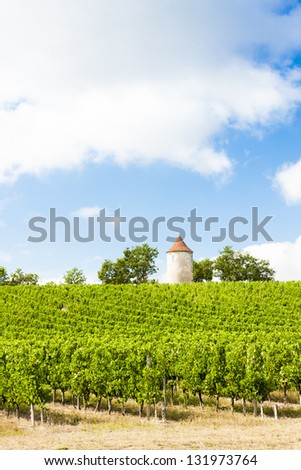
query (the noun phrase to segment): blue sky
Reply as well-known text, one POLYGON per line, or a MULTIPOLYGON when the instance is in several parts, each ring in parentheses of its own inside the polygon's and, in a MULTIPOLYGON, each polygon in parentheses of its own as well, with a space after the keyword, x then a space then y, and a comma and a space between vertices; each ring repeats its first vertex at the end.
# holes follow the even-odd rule
MULTIPOLYGON (((60 282, 64 273, 75 266, 83 270, 89 282, 97 282, 97 272, 103 261, 121 256, 124 249, 135 245, 128 235, 130 218, 142 216, 151 224, 158 217, 185 217, 186 242, 193 249, 195 260, 217 256, 226 244, 269 260, 280 280, 301 279, 301 3, 293 0, 202 0, 64 0, 0 1, 2 23, 0 48, 0 263, 10 272, 18 268, 39 274, 42 283, 52 280, 60 282), (57 241, 29 242, 27 237, 39 235, 30 230, 28 223, 34 216, 48 219, 43 227, 48 230, 50 207, 73 224, 73 217, 79 217, 81 235, 86 236, 89 216, 95 218, 102 208, 111 216, 117 208, 127 220, 119 227, 126 242, 101 240, 96 229, 94 242, 80 243, 71 236, 71 242, 65 242, 62 229, 57 224, 57 241), (211 241, 218 233, 217 227, 206 233, 201 222, 197 228, 203 242, 192 241, 187 218, 194 208, 202 218, 219 217, 219 227, 227 227, 232 218, 238 216, 248 219, 248 226, 236 225, 237 235, 247 234, 248 238, 241 243, 227 238, 219 243, 211 241), (266 227, 272 242, 259 234, 258 240, 252 240, 250 227, 252 207, 258 207, 260 220, 272 216, 266 227)), ((159 249, 157 279, 165 281, 165 253, 170 244, 165 237, 177 235, 161 223, 156 243, 147 232, 147 243, 159 249)))

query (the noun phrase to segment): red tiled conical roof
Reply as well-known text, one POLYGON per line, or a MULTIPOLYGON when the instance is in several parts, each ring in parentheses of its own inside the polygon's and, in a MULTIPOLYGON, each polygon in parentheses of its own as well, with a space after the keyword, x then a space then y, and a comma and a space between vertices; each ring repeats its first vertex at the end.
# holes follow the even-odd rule
POLYGON ((176 252, 186 252, 193 253, 193 251, 187 246, 183 240, 179 234, 174 244, 172 246, 167 252, 167 253, 176 252))

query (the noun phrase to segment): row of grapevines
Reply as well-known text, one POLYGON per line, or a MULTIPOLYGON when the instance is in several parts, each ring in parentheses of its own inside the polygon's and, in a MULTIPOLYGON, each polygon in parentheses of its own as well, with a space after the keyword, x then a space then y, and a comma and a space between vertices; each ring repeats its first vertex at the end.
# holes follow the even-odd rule
POLYGON ((105 330, 129 334, 151 334, 152 338, 179 331, 187 335, 192 331, 224 331, 241 333, 268 332, 285 332, 298 333, 301 329, 300 315, 301 309, 301 283, 293 282, 259 283, 217 283, 180 285, 100 286, 95 285, 77 286, 30 286, 0 287, 0 324, 3 337, 8 339, 35 338, 38 329, 40 338, 48 338, 58 333, 68 335, 88 334, 97 335, 105 330))
POLYGON ((135 400, 139 404, 145 403, 150 404, 166 401, 164 384, 175 384, 188 396, 197 394, 202 404, 202 394, 228 397, 233 400, 239 398, 262 401, 266 399, 271 392, 281 389, 297 390, 301 395, 301 341, 291 342, 289 335, 284 338, 258 337, 249 342, 247 337, 236 338, 223 334, 214 336, 210 335, 192 335, 189 340, 183 341, 182 336, 170 337, 161 342, 143 342, 141 338, 136 339, 124 337, 122 342, 109 336, 98 339, 91 336, 67 341, 63 338, 57 337, 47 341, 38 341, 16 340, 12 342, 3 342, 1 348, 1 373, 0 394, 3 406, 13 406, 17 408, 25 404, 34 404, 43 407, 51 398, 51 391, 60 389, 63 397, 66 391, 81 399, 86 406, 93 395, 99 400, 106 398, 109 403, 116 397, 123 404, 129 399, 135 400))

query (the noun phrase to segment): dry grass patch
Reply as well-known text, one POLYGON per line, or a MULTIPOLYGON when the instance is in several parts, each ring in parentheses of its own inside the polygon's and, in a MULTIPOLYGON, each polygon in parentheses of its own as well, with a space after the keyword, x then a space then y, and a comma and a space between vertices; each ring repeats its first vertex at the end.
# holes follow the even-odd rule
POLYGON ((106 410, 95 414, 92 409, 77 411, 71 406, 54 405, 49 407, 51 419, 45 425, 38 424, 33 428, 28 420, 24 418, 7 417, 4 413, 0 414, 0 423, 1 449, 18 449, 22 450, 33 449, 76 449, 80 450, 111 449, 115 450, 120 449, 228 449, 238 450, 243 449, 301 449, 301 418, 282 418, 277 421, 267 415, 263 419, 250 415, 244 416, 240 413, 231 414, 228 409, 217 413, 211 408, 200 409, 195 407, 184 409, 178 406, 170 406, 168 410, 169 420, 165 423, 158 419, 151 418, 149 421, 132 413, 123 416, 115 410, 110 416, 106 410))

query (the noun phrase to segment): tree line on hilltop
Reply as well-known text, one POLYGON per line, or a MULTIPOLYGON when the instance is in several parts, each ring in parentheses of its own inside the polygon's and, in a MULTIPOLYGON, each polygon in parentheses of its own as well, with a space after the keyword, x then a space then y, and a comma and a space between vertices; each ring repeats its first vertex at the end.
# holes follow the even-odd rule
MULTIPOLYGON (((274 281, 275 271, 271 267, 269 261, 256 258, 249 254, 241 251, 235 251, 229 246, 225 246, 216 259, 211 259, 207 258, 200 261, 193 261, 193 282, 209 282, 215 280, 230 282, 243 281, 274 281)), ((132 284, 153 283, 158 282, 150 277, 158 272, 155 261, 159 253, 157 249, 145 244, 131 248, 126 248, 123 252, 123 257, 118 258, 114 261, 105 259, 98 273, 98 277, 102 284, 132 284)), ((33 273, 25 273, 19 268, 9 275, 5 267, 0 267, 0 285, 34 285, 38 284, 39 276, 33 273)), ((75 267, 66 272, 63 277, 64 284, 85 284, 87 279, 82 270, 75 267)))

